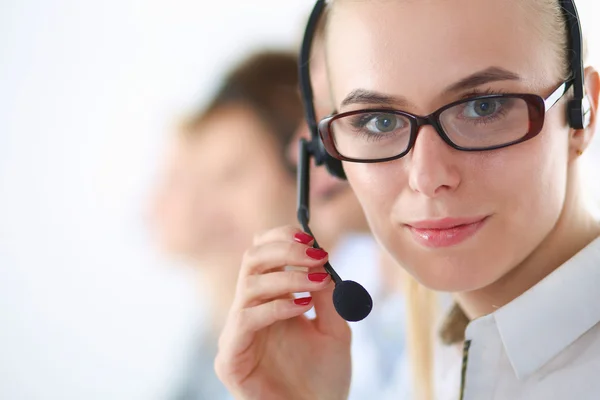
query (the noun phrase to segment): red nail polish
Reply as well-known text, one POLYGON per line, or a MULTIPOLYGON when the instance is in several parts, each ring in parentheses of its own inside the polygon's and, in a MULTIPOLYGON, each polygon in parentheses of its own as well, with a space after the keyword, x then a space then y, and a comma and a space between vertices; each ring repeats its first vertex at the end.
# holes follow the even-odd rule
POLYGON ((294 240, 297 242, 304 244, 308 244, 309 243, 313 240, 313 237, 303 232, 299 232, 301 233, 296 233, 294 236, 294 240))
POLYGON ((308 279, 313 282, 322 282, 327 278, 329 274, 327 273, 309 273, 308 275, 308 279))
POLYGON ((309 304, 311 302, 312 298, 313 297, 303 297, 305 298, 300 298, 294 299, 294 303, 297 305, 301 306, 305 306, 309 304))
POLYGON ((320 260, 326 257, 328 254, 327 252, 321 249, 313 248, 307 248, 306 253, 309 257, 314 259, 316 260, 320 260))

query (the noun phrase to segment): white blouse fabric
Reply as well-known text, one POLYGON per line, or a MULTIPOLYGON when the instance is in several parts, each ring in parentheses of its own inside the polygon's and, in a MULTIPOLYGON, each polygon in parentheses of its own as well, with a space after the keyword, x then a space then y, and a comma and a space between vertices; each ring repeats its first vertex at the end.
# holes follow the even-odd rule
MULTIPOLYGON (((491 314, 472 321, 468 326, 466 332, 467 355, 464 375, 463 400, 596 400, 600 398, 600 238, 598 238, 533 287, 517 298, 491 314)), ((448 387, 450 392, 455 389, 448 387)))

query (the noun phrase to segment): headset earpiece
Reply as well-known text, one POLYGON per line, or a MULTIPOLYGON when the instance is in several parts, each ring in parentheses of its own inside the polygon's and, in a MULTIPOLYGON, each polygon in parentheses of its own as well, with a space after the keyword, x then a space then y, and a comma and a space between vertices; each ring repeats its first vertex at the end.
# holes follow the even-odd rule
POLYGON ((569 101, 567 108, 568 116, 568 121, 570 126, 575 129, 584 129, 584 113, 583 104, 582 100, 578 99, 574 99, 569 101))
POLYGON ((321 136, 316 135, 318 139, 313 139, 311 148, 313 156, 317 165, 324 165, 327 169, 330 174, 340 179, 346 180, 346 176, 341 161, 334 158, 328 154, 320 137, 321 136))
POLYGON ((347 180, 346 175, 342 165, 341 161, 334 158, 327 153, 326 154, 325 161, 324 163, 329 173, 336 177, 340 179, 347 180))
POLYGON ((575 129, 584 129, 588 127, 590 123, 591 119, 591 105, 587 96, 584 95, 583 99, 574 99, 568 102, 568 121, 571 127, 575 129))
POLYGON ((584 83, 584 79, 582 33, 579 17, 574 0, 558 0, 566 23, 568 38, 568 49, 570 69, 572 74, 574 98, 568 103, 567 110, 567 116, 569 125, 575 129, 584 129, 586 117, 586 101, 584 83))

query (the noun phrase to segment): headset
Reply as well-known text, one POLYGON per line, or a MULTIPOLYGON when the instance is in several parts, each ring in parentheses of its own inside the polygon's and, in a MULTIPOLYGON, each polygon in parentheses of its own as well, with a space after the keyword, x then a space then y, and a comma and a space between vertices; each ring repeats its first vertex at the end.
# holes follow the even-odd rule
MULTIPOLYGON (((309 171, 310 157, 314 157, 316 165, 324 165, 332 176, 342 179, 347 179, 341 161, 336 159, 326 152, 318 127, 313 100, 313 94, 310 77, 310 59, 313 39, 320 19, 324 13, 326 6, 326 0, 318 0, 311 13, 306 27, 300 52, 299 62, 299 78, 300 90, 305 113, 305 119, 311 133, 311 140, 301 139, 299 149, 298 182, 298 202, 297 217, 306 232, 313 236, 308 225, 309 219, 309 171)), ((572 129, 584 129, 589 125, 591 116, 591 107, 588 99, 585 95, 584 78, 582 28, 574 0, 558 0, 567 26, 569 63, 573 85, 573 98, 567 103, 567 121, 572 129)), ((336 287, 333 296, 334 305, 338 313, 345 319, 349 321, 358 321, 364 319, 370 312, 372 308, 372 299, 366 290, 358 283, 351 281, 342 281, 330 264, 326 262, 325 269, 331 275, 336 287)), ((315 239, 314 247, 320 248, 315 239)))

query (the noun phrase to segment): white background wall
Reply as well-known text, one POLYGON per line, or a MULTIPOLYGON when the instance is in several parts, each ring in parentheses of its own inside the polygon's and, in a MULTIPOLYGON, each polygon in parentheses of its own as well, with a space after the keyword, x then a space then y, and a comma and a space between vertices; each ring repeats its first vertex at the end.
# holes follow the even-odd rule
MULTIPOLYGON (((169 389, 190 338, 191 322, 197 317, 191 271, 171 266, 155 252, 144 224, 143 211, 170 125, 178 112, 201 102, 215 85, 218 74, 243 53, 263 45, 279 46, 297 42, 312 1, 304 0, 207 1, 203 0, 142 0, 81 1, 1 0, 0 5, 0 399, 153 399, 169 389)), ((595 63, 599 67, 600 32, 597 21, 589 25, 595 63)), ((599 14, 596 0, 581 0, 585 20, 599 14)))

